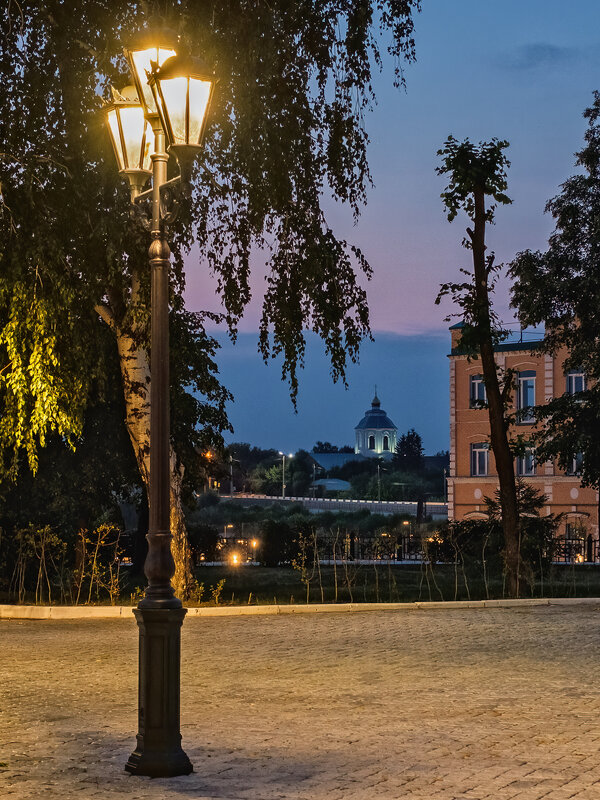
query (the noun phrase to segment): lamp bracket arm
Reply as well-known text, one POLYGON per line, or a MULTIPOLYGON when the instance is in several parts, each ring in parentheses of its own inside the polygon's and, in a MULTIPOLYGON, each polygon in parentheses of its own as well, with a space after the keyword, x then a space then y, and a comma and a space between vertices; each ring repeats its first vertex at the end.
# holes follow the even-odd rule
POLYGON ((163 222, 167 226, 175 222, 179 214, 181 203, 181 199, 186 197, 185 186, 180 175, 170 180, 160 186, 160 215, 163 222))
MULTIPOLYGON (((192 189, 179 175, 160 185, 160 212, 161 220, 167 225, 173 223, 179 214, 180 204, 182 198, 188 199, 192 189)), ((145 229, 150 230, 150 220, 149 205, 152 199, 153 190, 149 189, 137 195, 132 201, 132 217, 143 222, 145 229)))

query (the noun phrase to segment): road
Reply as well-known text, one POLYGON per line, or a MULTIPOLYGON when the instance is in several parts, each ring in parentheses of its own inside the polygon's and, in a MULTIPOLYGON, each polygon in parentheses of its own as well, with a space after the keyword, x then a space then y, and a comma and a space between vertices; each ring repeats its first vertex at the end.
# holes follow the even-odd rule
POLYGON ((405 611, 187 619, 183 627, 182 740, 196 770, 190 777, 151 780, 127 775, 122 769, 135 741, 137 628, 129 620, 0 621, 0 797, 4 800, 77 800, 219 798, 223 800, 426 800, 510 800, 594 800, 600 797, 600 695, 597 676, 600 659, 600 606, 405 611))

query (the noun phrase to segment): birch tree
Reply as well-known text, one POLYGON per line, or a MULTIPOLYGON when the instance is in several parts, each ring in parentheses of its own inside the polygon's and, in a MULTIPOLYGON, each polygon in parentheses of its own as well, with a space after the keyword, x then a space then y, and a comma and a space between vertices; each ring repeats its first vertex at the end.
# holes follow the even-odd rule
MULTIPOLYGON (((382 64, 384 36, 398 83, 403 83, 402 61, 414 59, 413 20, 419 0, 309 3, 181 0, 167 21, 181 36, 182 42, 214 66, 219 81, 189 212, 172 227, 172 325, 181 335, 173 347, 173 428, 177 434, 181 407, 187 408, 190 437, 206 427, 216 433, 225 426, 224 409, 227 394, 216 378, 215 343, 205 334, 203 317, 184 311, 182 298, 185 282, 183 259, 194 241, 199 245, 200 263, 186 259, 188 278, 197 269, 209 269, 232 337, 250 297, 250 253, 262 247, 268 272, 258 343, 264 358, 277 356, 295 398, 308 328, 322 337, 334 379, 343 379, 348 361, 356 359, 361 340, 369 334, 369 319, 363 282, 371 269, 360 249, 335 236, 321 207, 324 193, 346 203, 358 214, 369 184, 365 115, 373 101, 372 68, 382 64)), ((92 382, 103 373, 94 348, 99 325, 111 329, 118 352, 128 431, 142 480, 148 479, 149 387, 148 317, 149 285, 145 235, 130 217, 128 193, 117 176, 101 112, 102 97, 130 82, 121 47, 167 5, 141 0, 19 0, 6 5, 0 37, 0 262, 0 455, 2 469, 14 475, 22 452, 35 470, 38 450, 54 432, 76 447, 92 382)), ((180 500, 185 463, 175 446, 172 453, 172 521, 177 591, 185 595, 189 558, 180 500)))

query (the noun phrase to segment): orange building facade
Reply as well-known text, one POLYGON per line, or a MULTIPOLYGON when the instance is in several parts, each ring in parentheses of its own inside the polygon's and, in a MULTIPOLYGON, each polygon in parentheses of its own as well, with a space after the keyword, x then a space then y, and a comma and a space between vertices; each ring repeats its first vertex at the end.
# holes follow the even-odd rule
MULTIPOLYGON (((486 510, 485 497, 494 497, 498 484, 493 454, 489 448, 489 428, 488 409, 481 407, 485 394, 480 360, 470 360, 457 349, 463 323, 451 327, 450 382, 450 466, 448 482, 448 517, 455 520, 483 518, 486 510)), ((547 497, 544 513, 560 515, 559 536, 572 543, 569 552, 576 561, 593 561, 598 559, 598 494, 595 489, 582 487, 578 475, 579 457, 573 459, 572 469, 565 473, 551 462, 537 463, 534 451, 528 451, 526 455, 515 460, 515 472, 547 497)), ((585 388, 585 376, 577 371, 564 372, 565 353, 554 355, 538 355, 532 351, 535 342, 505 342, 496 348, 496 359, 500 368, 512 368, 516 374, 516 387, 512 406, 518 420, 511 433, 527 436, 533 432, 529 407, 543 404, 565 392, 574 393, 585 388)))

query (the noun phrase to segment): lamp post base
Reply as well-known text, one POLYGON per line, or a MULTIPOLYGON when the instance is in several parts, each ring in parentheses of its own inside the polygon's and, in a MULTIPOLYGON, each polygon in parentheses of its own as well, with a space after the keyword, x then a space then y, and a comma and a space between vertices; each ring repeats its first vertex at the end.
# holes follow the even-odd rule
POLYGON ((187 610, 182 608, 143 608, 133 609, 139 628, 139 700, 137 746, 124 768, 132 774, 154 777, 170 777, 189 774, 193 771, 191 762, 181 747, 180 720, 180 642, 181 626, 187 610))

